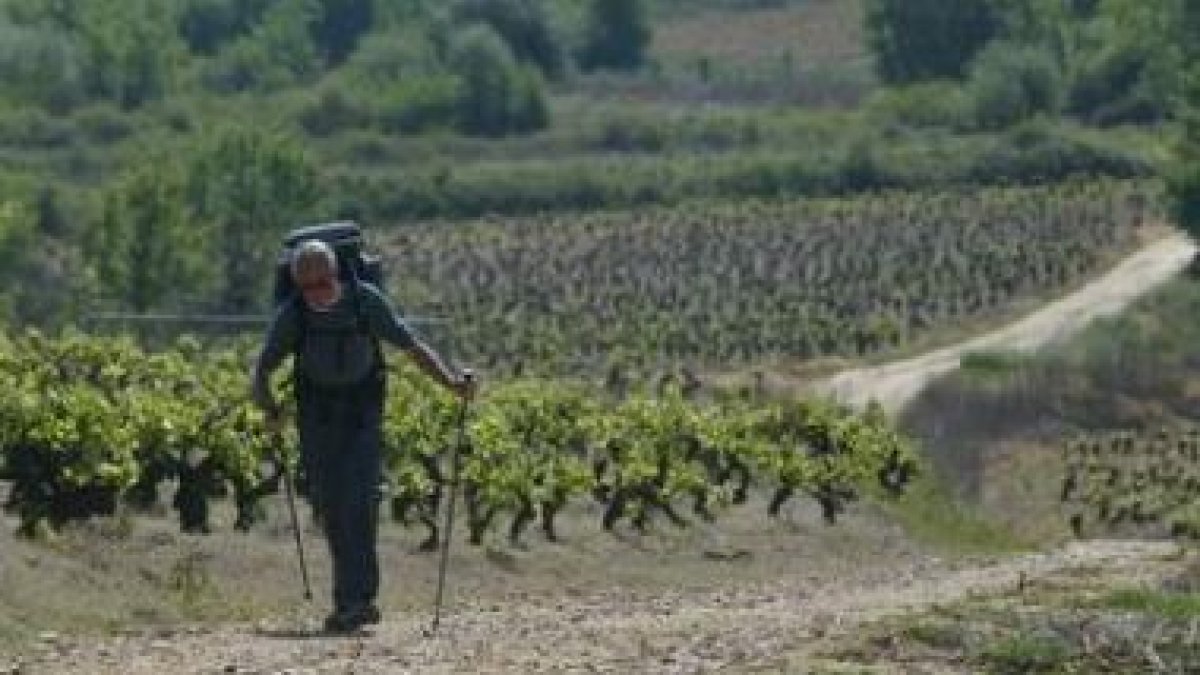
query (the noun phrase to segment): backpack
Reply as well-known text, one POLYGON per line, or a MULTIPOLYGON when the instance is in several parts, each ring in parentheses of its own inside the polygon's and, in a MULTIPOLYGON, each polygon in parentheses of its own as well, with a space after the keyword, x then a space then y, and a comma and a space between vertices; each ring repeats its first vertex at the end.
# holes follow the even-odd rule
MULTIPOLYGON (((311 239, 323 241, 333 249, 337 258, 338 277, 348 288, 352 289, 360 333, 369 333, 366 323, 366 318, 358 304, 358 284, 363 283, 372 284, 382 292, 384 282, 380 256, 364 252, 362 230, 358 224, 347 220, 297 228, 286 234, 277 263, 273 293, 273 301, 276 309, 289 302, 302 302, 291 272, 292 253, 301 242, 311 239)), ((296 316, 300 344, 304 343, 308 328, 304 311, 297 311, 296 316)), ((383 358, 378 339, 373 340, 377 376, 382 376, 383 358)))
POLYGON ((358 282, 367 282, 384 292, 384 282, 380 257, 364 252, 362 228, 352 221, 340 221, 297 228, 288 233, 283 240, 283 246, 277 262, 273 293, 273 303, 276 308, 299 294, 291 274, 291 259, 293 251, 299 243, 311 239, 320 240, 331 246, 337 258, 339 278, 351 288, 355 288, 358 282))

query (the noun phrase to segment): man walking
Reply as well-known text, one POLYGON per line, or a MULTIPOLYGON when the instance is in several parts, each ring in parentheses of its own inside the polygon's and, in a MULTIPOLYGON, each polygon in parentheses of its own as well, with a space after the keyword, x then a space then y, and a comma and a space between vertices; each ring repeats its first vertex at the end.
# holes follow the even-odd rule
POLYGON ((333 611, 325 621, 326 631, 349 632, 381 619, 376 600, 379 584, 377 553, 377 518, 382 472, 381 449, 385 383, 385 368, 379 340, 386 341, 408 353, 425 373, 465 400, 475 396, 474 381, 450 370, 436 352, 415 337, 381 292, 371 283, 339 277, 337 255, 329 245, 316 239, 298 243, 290 259, 290 271, 298 297, 282 304, 269 327, 253 373, 253 397, 266 413, 268 425, 277 431, 281 423, 280 409, 272 394, 269 379, 287 355, 292 354, 302 466, 308 479, 308 495, 323 523, 333 565, 333 611))

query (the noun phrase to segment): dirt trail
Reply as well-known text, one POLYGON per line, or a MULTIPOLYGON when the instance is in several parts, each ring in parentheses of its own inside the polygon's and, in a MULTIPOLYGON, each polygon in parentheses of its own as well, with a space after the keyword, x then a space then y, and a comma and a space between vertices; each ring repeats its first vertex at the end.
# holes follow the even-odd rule
POLYGON ((1073 544, 1061 550, 968 565, 929 558, 865 572, 832 573, 824 579, 801 575, 753 588, 709 594, 664 592, 640 595, 610 592, 537 601, 512 602, 499 606, 460 604, 445 618, 436 636, 425 638, 429 616, 390 616, 368 636, 316 639, 311 625, 232 625, 201 633, 147 635, 87 643, 50 641, 39 656, 23 663, 20 672, 144 674, 179 673, 362 673, 706 672, 718 669, 741 671, 808 663, 810 649, 823 637, 844 632, 865 621, 928 608, 968 598, 1016 593, 1021 583, 1101 574, 1127 580, 1149 575, 1175 559, 1176 546, 1169 543, 1094 541, 1073 544))
MULTIPOLYGON (((825 636, 883 616, 904 613, 973 596, 1012 593, 1022 581, 1086 574, 1128 579, 1160 571, 1176 547, 1166 543, 1095 541, 1075 543, 1059 550, 986 561, 952 561, 920 556, 871 556, 857 564, 815 571, 800 561, 773 581, 731 586, 710 593, 676 587, 650 591, 565 591, 556 596, 517 595, 503 601, 456 598, 435 638, 421 636, 431 617, 412 613, 390 615, 368 636, 316 639, 315 626, 286 621, 248 625, 229 624, 187 632, 141 634, 96 641, 46 636, 40 647, 9 668, 19 673, 191 673, 694 672, 715 670, 798 669, 825 636)), ((1113 312, 1182 269, 1194 252, 1191 242, 1173 236, 1151 244, 1084 289, 998 332, 903 362, 844 373, 827 382, 827 391, 858 404, 873 396, 893 409, 904 404, 927 380, 956 367, 963 353, 981 349, 1033 349, 1072 333, 1094 317, 1113 312)))
POLYGON ((1124 260, 1108 273, 1077 291, 1004 328, 958 344, 908 359, 887 364, 844 371, 818 385, 816 389, 850 405, 862 407, 871 399, 878 400, 889 413, 900 410, 930 381, 957 368, 963 354, 986 350, 1032 351, 1071 336, 1095 318, 1116 314, 1138 297, 1168 280, 1182 270, 1196 253, 1196 246, 1186 237, 1173 235, 1155 241, 1124 260))

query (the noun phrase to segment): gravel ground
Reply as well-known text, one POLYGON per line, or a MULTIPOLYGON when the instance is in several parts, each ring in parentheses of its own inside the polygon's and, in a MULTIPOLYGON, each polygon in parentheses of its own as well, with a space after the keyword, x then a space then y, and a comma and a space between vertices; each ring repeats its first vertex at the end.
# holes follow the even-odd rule
POLYGON ((505 603, 460 601, 447 613, 432 638, 423 634, 430 625, 429 615, 391 614, 369 632, 350 637, 324 637, 313 622, 265 621, 189 631, 149 632, 96 641, 80 641, 45 634, 38 649, 10 668, 19 673, 109 673, 127 675, 173 673, 533 673, 537 672, 692 673, 719 670, 742 672, 798 667, 807 662, 807 649, 832 634, 844 632, 863 622, 967 598, 1009 592, 1028 582, 1075 574, 1103 574, 1126 580, 1145 574, 1178 550, 1172 543, 1092 541, 1075 543, 1059 550, 980 562, 910 559, 893 566, 874 565, 818 575, 799 574, 772 582, 715 592, 666 590, 652 593, 612 591, 556 597, 514 598, 505 603))

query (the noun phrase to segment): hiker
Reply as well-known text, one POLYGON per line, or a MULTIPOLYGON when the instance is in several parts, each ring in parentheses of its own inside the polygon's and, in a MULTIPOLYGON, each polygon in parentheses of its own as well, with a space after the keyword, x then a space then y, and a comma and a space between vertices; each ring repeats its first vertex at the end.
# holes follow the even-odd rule
POLYGON ((269 388, 271 374, 289 353, 293 359, 302 469, 308 479, 308 496, 323 525, 333 564, 333 610, 324 623, 328 632, 349 632, 381 619, 376 603, 379 581, 376 545, 378 505, 381 498, 382 464, 381 452, 385 370, 379 340, 384 340, 408 353, 426 374, 466 400, 475 396, 475 382, 449 369, 435 351, 415 337, 378 288, 354 276, 339 275, 339 260, 333 248, 323 241, 312 239, 298 242, 290 255, 290 274, 296 290, 295 298, 281 303, 269 327, 253 373, 253 396, 266 414, 269 429, 279 432, 282 413, 269 388))

